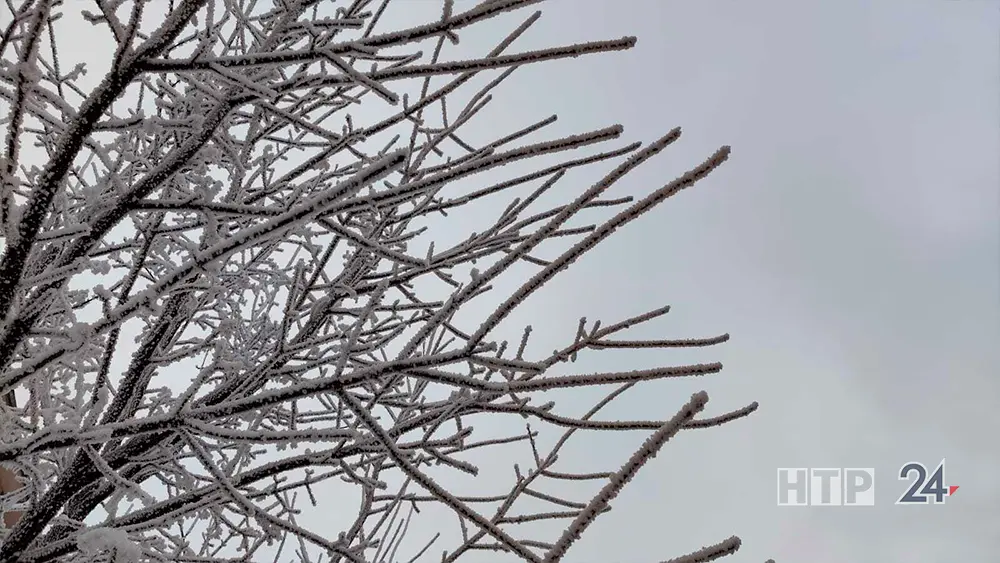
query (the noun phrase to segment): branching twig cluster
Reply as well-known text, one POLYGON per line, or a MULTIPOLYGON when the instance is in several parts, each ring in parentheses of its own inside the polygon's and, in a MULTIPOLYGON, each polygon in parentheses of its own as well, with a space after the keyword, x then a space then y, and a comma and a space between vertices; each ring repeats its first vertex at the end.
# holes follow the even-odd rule
MULTIPOLYGON (((588 350, 712 346, 728 338, 639 341, 618 335, 667 312, 660 309, 607 326, 582 320, 574 340, 545 358, 528 358, 529 327, 519 342, 496 341, 497 327, 534 292, 614 232, 712 171, 728 157, 728 146, 641 200, 606 198, 609 187, 679 138, 679 129, 650 144, 614 144, 623 131, 617 126, 560 138, 543 137, 554 117, 518 129, 497 123, 495 139, 476 141, 465 133, 492 99, 492 91, 523 65, 631 48, 634 37, 522 52, 514 44, 540 17, 533 13, 482 58, 446 58, 461 34, 497 16, 538 4, 539 0, 488 0, 460 12, 450 0, 434 20, 400 31, 381 31, 389 0, 131 0, 10 0, 0 42, 0 100, 5 138, 0 157, 0 218, 5 236, 0 271, 0 393, 28 388, 31 399, 20 408, 4 408, 0 457, 26 486, 0 503, 24 513, 0 544, 0 561, 257 561, 265 552, 280 560, 383 562, 439 557, 450 563, 477 549, 506 552, 532 562, 557 562, 649 458, 680 430, 713 426, 747 415, 757 406, 699 419, 708 397, 698 392, 668 420, 597 420, 598 411, 628 389, 654 380, 716 373, 720 364, 669 366, 629 372, 555 375, 552 368, 588 350), (532 449, 534 465, 517 471, 507 489, 490 482, 484 497, 462 496, 432 475, 431 467, 475 475, 468 453, 517 441, 532 449), (621 468, 583 475, 557 464, 559 451, 578 432, 652 431, 650 437, 621 468), (338 534, 314 530, 297 519, 301 502, 328 503, 313 491, 333 479, 361 491, 356 520, 338 534), (67 67, 65 52, 75 48, 60 20, 73 17, 109 32, 116 46, 109 72, 97 82, 86 82, 86 66, 67 67), (411 517, 430 503, 447 507, 461 522, 459 542, 405 555, 398 550, 411 517), (495 219, 455 244, 436 246, 426 239, 431 221, 483 200, 495 205, 495 219), (540 451, 534 429, 510 436, 481 436, 469 424, 482 416, 523 418, 564 432, 550 452, 540 451), (536 271, 478 323, 458 322, 458 314, 517 264, 536 271), (616 161, 621 163, 571 201, 545 209, 538 201, 576 168, 616 161), (575 387, 608 388, 607 396, 582 418, 562 414, 556 404, 539 402, 541 392, 575 387), (604 487, 588 502, 544 493, 552 481, 591 481, 604 487), (527 538, 522 523, 565 520, 565 533, 545 541, 527 538), (582 210, 608 208, 613 214, 598 224, 580 224, 582 210), (570 241, 555 258, 541 259, 540 246, 570 241), (527 498, 550 505, 546 511, 519 512, 527 498)), ((709 561, 738 549, 737 537, 671 562, 709 561)))

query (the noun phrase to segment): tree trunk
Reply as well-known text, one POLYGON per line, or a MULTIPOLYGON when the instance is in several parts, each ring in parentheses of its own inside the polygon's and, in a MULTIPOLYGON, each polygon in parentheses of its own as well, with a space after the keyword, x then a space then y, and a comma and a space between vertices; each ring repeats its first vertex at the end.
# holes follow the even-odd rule
MULTIPOLYGON (((25 486, 16 473, 4 467, 0 467, 0 492, 6 494, 17 490, 25 486)), ((6 528, 12 528, 19 520, 22 514, 19 510, 3 513, 3 523, 6 528)), ((4 402, 11 407, 16 409, 16 399, 13 389, 4 396, 4 402)))

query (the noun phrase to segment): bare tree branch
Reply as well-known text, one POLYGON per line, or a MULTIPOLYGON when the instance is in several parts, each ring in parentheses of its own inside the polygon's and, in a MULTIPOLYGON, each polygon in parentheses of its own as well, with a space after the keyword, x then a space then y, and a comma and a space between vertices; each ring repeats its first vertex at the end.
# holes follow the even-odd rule
MULTIPOLYGON (((0 563, 176 561, 204 563, 270 560, 382 562, 439 558, 450 563, 474 551, 504 552, 526 561, 559 561, 637 472, 679 431, 715 427, 750 415, 758 405, 698 417, 708 398, 699 392, 671 418, 599 419, 617 397, 660 380, 718 374, 718 361, 605 372, 567 371, 568 363, 596 350, 702 348, 726 342, 729 337, 636 339, 623 332, 667 313, 665 307, 606 325, 582 319, 551 354, 530 355, 531 326, 512 344, 501 326, 528 298, 612 234, 710 173, 729 157, 726 145, 677 179, 636 198, 610 194, 616 183, 681 138, 677 128, 652 143, 618 143, 624 129, 615 125, 569 135, 550 134, 557 116, 486 122, 493 97, 520 67, 633 48, 633 36, 519 51, 515 45, 542 15, 530 12, 486 54, 459 47, 461 34, 542 0, 486 0, 459 13, 451 0, 418 17, 433 2, 284 0, 278 1, 28 0, 8 7, 0 39, 0 115, 5 116, 0 173, 0 223, 4 225, 0 266, 0 392, 11 399, 0 407, 0 512, 0 563), (582 468, 558 460, 567 441, 604 432, 647 432, 650 438, 620 467, 582 468), (93 84, 55 24, 61 17, 108 34, 110 69, 93 84), (453 482, 484 474, 483 453, 520 452, 531 462, 516 464, 509 482, 476 480, 480 492, 460 492, 453 482), (602 396, 582 417, 542 394, 582 387, 602 396), (559 203, 544 197, 604 162, 613 170, 559 203), (476 213, 476 231, 445 238, 437 229, 456 214, 476 213), (553 493, 551 485, 569 482, 604 484, 591 499, 553 493), (425 23, 405 29, 382 30, 395 8, 425 23), (436 522, 434 537, 411 537, 422 518, 436 522), (334 511, 336 524, 309 520, 309 508, 334 511), (564 532, 545 538, 547 522, 558 522, 564 532), (455 519, 450 531, 437 519, 442 510, 455 519), (485 312, 479 304, 488 296, 500 304, 485 312), (513 276, 516 289, 493 296, 513 276), (492 431, 471 425, 485 419, 492 431)), ((737 551, 736 537, 670 562, 706 562, 737 551)))

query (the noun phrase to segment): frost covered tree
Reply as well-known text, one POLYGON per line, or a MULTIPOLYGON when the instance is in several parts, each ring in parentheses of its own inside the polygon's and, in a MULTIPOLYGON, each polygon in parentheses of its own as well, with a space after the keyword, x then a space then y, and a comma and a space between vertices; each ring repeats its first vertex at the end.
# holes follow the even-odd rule
MULTIPOLYGON (((493 138, 479 139, 469 126, 484 118, 494 90, 521 66, 629 49, 634 37, 519 51, 517 42, 541 16, 526 9, 540 0, 486 0, 478 4, 405 0, 8 0, 0 22, 0 101, 4 140, 0 150, 0 220, 3 232, 0 266, 0 389, 9 399, 0 409, 0 507, 5 513, 0 562, 91 561, 453 561, 486 551, 506 560, 558 562, 643 465, 681 430, 712 427, 745 416, 757 406, 704 416, 705 392, 677 401, 666 420, 602 420, 598 413, 618 395, 655 380, 718 372, 720 363, 678 365, 615 373, 574 373, 576 355, 594 350, 711 346, 728 338, 635 341, 626 329, 663 315, 666 308, 604 324, 584 320, 552 354, 529 354, 530 327, 505 340, 498 328, 528 297, 610 235, 708 174, 728 157, 728 146, 642 198, 613 198, 612 185, 679 138, 677 129, 650 143, 616 143, 623 131, 617 126, 560 137, 546 134, 555 117, 527 124, 492 123, 493 138), (594 433, 644 431, 649 437, 632 456, 597 474, 559 465, 558 454, 567 442, 594 433), (508 482, 474 480, 476 494, 456 490, 452 483, 477 474, 482 452, 522 446, 534 462, 509 468, 508 482), (88 75, 88 61, 72 63, 81 27, 105 33, 109 47, 103 76, 88 75), (602 390, 604 398, 583 416, 570 416, 542 393, 575 388, 602 390), (460 37, 513 21, 507 36, 479 56, 455 55, 460 37), (418 549, 400 550, 411 522, 442 510, 452 516, 418 549), (434 229, 486 201, 492 218, 445 242, 434 229), (469 304, 513 276, 518 284, 483 315, 469 315, 469 304), (591 498, 565 498, 545 490, 565 480, 592 484, 591 498), (590 177, 558 205, 541 204, 562 179, 590 177), (406 29, 383 29, 392 9, 425 23, 406 29), (347 519, 340 528, 303 516, 310 505, 347 519), (482 421, 514 421, 514 433, 475 431, 482 421), (558 534, 535 538, 540 525, 555 522, 558 534), (549 449, 536 438, 544 431, 559 433, 549 449), (330 483, 355 493, 330 497, 330 483)), ((735 536, 675 561, 710 561, 739 549, 735 536)))

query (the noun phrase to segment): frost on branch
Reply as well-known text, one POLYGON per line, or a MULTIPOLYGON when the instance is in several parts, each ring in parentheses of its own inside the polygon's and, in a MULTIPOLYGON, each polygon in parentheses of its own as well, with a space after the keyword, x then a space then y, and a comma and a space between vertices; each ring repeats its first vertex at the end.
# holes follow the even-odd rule
POLYGON ((113 528, 93 528, 81 532, 77 537, 77 547, 83 555, 94 557, 103 556, 105 561, 112 563, 131 563, 139 560, 142 555, 141 550, 137 544, 130 540, 125 531, 113 528))
MULTIPOLYGON (((2 530, 0 562, 97 561, 455 561, 487 550, 534 562, 559 561, 644 465, 676 434, 744 418, 757 406, 701 417, 708 395, 677 401, 645 420, 602 420, 600 411, 623 393, 661 379, 715 374, 719 363, 660 366, 628 372, 578 373, 573 362, 598 349, 707 348, 729 338, 635 340, 623 331, 666 314, 666 307, 609 324, 583 321, 551 355, 532 353, 530 328, 512 339, 503 323, 537 291, 610 235, 710 173, 730 155, 724 146, 686 173, 637 199, 616 196, 614 184, 679 140, 678 129, 649 144, 621 142, 619 125, 564 136, 551 133, 556 117, 499 119, 488 112, 494 95, 519 67, 630 49, 632 37, 526 51, 517 46, 541 16, 527 9, 540 0, 491 0, 478 3, 381 0, 264 2, 180 0, 154 2, 29 0, 6 8, 0 44, 0 189, 3 242, 0 274, 0 394, 13 390, 18 400, 0 408, 0 507, 11 527, 2 530), (567 442, 606 432, 644 432, 650 437, 632 457, 597 472, 566 466, 558 457, 567 442), (109 39, 102 78, 79 56, 65 30, 85 25, 109 39), (598 389, 605 396, 581 417, 547 390, 598 389), (510 33, 487 52, 474 53, 461 42, 462 35, 509 25, 510 33), (483 451, 500 460, 513 450, 527 457, 502 479, 484 479, 483 451), (593 498, 575 498, 554 492, 567 483, 591 487, 593 498), (558 204, 543 204, 557 187, 573 195, 558 204), (501 295, 494 289, 513 279, 516 289, 501 295), (421 536, 421 521, 436 533, 421 536), (455 232, 474 221, 475 232, 455 232)), ((675 560, 709 561, 736 551, 741 543, 734 537, 675 560)))

